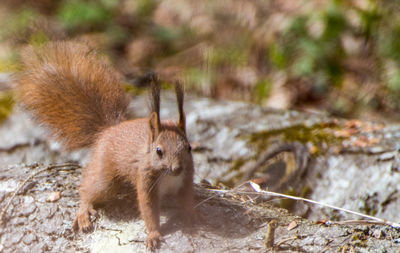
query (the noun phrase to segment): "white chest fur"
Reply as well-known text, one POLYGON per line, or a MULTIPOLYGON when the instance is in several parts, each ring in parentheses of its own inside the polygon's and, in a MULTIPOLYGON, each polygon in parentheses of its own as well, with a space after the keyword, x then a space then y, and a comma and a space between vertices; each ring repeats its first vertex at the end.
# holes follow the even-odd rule
POLYGON ((160 181, 158 187, 158 192, 161 199, 163 196, 173 194, 173 195, 177 194, 178 190, 183 186, 183 180, 184 176, 182 172, 181 174, 177 176, 173 176, 167 175, 163 176, 160 181))

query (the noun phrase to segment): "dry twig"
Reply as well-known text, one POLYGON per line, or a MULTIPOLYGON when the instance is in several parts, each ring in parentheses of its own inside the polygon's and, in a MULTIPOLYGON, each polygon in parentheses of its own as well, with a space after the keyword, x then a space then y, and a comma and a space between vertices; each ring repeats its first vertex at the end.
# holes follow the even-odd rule
POLYGON ((267 249, 272 249, 274 246, 275 235, 275 231, 277 227, 277 221, 275 220, 271 220, 268 225, 267 233, 264 242, 266 250, 267 249))

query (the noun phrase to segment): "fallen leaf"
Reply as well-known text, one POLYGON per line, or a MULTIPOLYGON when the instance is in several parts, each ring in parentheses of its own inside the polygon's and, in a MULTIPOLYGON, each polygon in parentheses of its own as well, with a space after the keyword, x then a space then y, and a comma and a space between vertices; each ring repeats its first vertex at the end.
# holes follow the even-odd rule
POLYGON ((385 126, 383 124, 379 124, 374 126, 373 125, 373 130, 376 131, 383 129, 385 126))
POLYGON ((195 151, 201 150, 203 146, 202 146, 200 142, 192 142, 190 145, 192 150, 195 151))
POLYGON ((348 138, 352 135, 351 134, 348 130, 340 129, 342 130, 335 130, 334 132, 334 136, 337 137, 341 137, 348 138))
POLYGON ((368 141, 368 137, 364 135, 360 135, 359 137, 358 135, 358 140, 360 140, 366 142, 368 141))
POLYGON ((365 124, 362 121, 358 120, 350 120, 346 122, 345 125, 346 127, 351 128, 359 128, 365 124))
POLYGON ((53 192, 49 194, 48 198, 45 200, 48 202, 53 202, 58 201, 61 197, 61 192, 57 191, 58 192, 53 192))
POLYGON ((251 181, 259 185, 265 184, 267 182, 268 178, 269 177, 260 177, 256 178, 252 178, 251 181))
POLYGON ((376 144, 380 142, 380 139, 378 138, 370 138, 368 141, 370 145, 372 145, 376 144))
POLYGON ((383 125, 365 125, 364 127, 363 125, 362 131, 368 133, 368 132, 372 132, 380 130, 385 126, 383 125))
POLYGON ((326 224, 327 220, 325 219, 321 220, 318 220, 314 223, 317 224, 326 224))
POLYGON ((380 139, 375 137, 369 138, 365 136, 359 136, 358 139, 352 142, 352 145, 356 147, 361 147, 372 146, 380 142, 380 139))
POLYGON ((357 140, 353 142, 352 145, 356 147, 362 147, 360 148, 365 147, 369 144, 365 141, 363 140, 357 140))
POLYGON ((297 227, 298 225, 296 221, 294 220, 288 225, 287 230, 289 231, 297 227))
POLYGON ((341 147, 337 146, 335 146, 335 148, 334 146, 332 150, 335 154, 339 154, 341 151, 342 150, 341 147))
POLYGON ((314 145, 311 145, 309 148, 310 155, 311 154, 316 154, 318 152, 318 148, 314 145))

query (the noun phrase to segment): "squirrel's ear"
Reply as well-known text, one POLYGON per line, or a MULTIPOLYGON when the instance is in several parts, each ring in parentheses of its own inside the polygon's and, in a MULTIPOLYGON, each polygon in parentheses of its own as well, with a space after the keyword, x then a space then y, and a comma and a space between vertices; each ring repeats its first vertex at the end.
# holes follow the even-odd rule
POLYGON ((150 134, 151 142, 154 142, 159 134, 160 130, 160 122, 159 117, 156 112, 153 112, 150 116, 149 120, 149 124, 150 134))

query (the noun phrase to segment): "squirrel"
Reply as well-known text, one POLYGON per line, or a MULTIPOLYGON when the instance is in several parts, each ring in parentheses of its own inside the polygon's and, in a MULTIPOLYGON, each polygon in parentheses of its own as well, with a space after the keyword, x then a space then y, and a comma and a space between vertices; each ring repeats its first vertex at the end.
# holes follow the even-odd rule
POLYGON ((160 200, 167 194, 175 194, 180 204, 180 210, 185 223, 190 225, 194 218, 193 195, 193 182, 194 168, 190 145, 186 135, 185 113, 183 109, 184 97, 183 85, 178 81, 175 87, 179 116, 177 121, 170 120, 160 121, 160 86, 156 77, 151 80, 151 113, 149 117, 128 120, 127 111, 129 101, 121 84, 121 77, 97 52, 88 46, 75 41, 54 41, 38 48, 30 47, 23 52, 22 59, 24 69, 16 82, 22 106, 33 113, 35 118, 50 129, 55 138, 63 142, 67 150, 90 146, 92 150, 90 160, 83 170, 81 184, 79 189, 80 203, 73 225, 75 231, 89 232, 94 229, 89 215, 96 215, 94 205, 105 200, 114 180, 122 178, 129 181, 136 189, 138 205, 141 217, 144 221, 148 232, 146 243, 148 249, 153 250, 159 247, 161 238, 159 210, 160 200))

